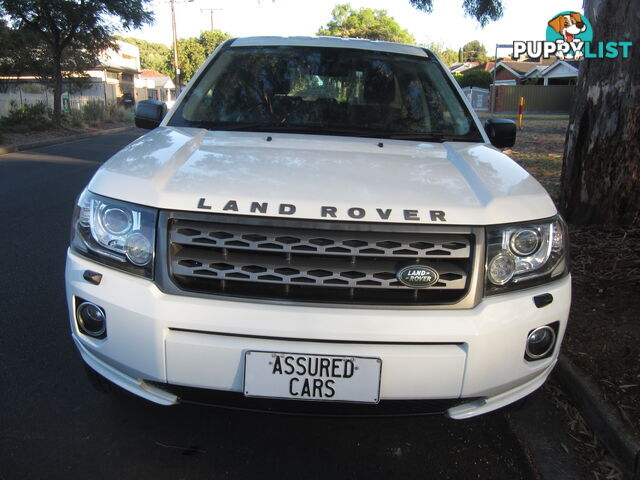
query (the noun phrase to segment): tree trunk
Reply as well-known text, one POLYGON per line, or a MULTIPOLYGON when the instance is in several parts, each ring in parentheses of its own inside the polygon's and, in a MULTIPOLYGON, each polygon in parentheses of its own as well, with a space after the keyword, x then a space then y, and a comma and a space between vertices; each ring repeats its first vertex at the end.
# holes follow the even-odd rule
POLYGON ((53 91, 54 95, 53 104, 53 113, 52 120, 54 126, 61 126, 62 97, 61 99, 63 86, 60 56, 57 54, 54 58, 54 67, 53 82, 54 86, 53 91))
POLYGON ((637 55, 640 44, 640 2, 636 0, 585 0, 585 15, 593 27, 593 39, 591 52, 597 52, 597 42, 634 42, 629 49, 629 57, 585 59, 581 61, 579 79, 576 89, 566 140, 562 175, 561 208, 567 220, 575 224, 640 224, 640 62, 637 55))

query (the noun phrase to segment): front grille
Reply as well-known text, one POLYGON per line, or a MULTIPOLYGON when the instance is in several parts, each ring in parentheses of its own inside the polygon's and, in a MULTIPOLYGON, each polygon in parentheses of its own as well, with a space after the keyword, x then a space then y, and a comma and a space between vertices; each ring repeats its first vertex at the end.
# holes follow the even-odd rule
POLYGON ((354 230, 354 223, 279 220, 255 222, 242 217, 174 213, 167 216, 166 240, 170 280, 181 290, 195 293, 275 300, 383 305, 444 305, 459 302, 469 290, 474 248, 474 236, 470 233, 434 232, 432 226, 410 230, 402 225, 384 226, 387 231, 370 231, 382 227, 375 224, 358 225, 354 230), (408 288, 396 279, 396 271, 407 265, 426 265, 438 271, 439 279, 433 286, 422 289, 408 288))

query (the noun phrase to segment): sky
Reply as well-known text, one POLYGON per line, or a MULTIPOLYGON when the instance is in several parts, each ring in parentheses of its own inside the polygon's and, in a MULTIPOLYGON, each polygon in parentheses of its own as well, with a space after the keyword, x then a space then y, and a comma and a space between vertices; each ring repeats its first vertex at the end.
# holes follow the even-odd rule
MULTIPOLYGON (((448 48, 458 49, 471 40, 478 40, 486 46, 488 54, 493 55, 496 43, 509 44, 516 40, 544 40, 547 22, 561 11, 582 11, 582 0, 534 0, 504 0, 504 14, 501 20, 491 23, 482 30, 477 21, 465 17, 461 7, 463 0, 433 0, 434 8, 431 14, 422 13, 411 7, 408 0, 350 0, 353 8, 363 7, 386 10, 404 28, 413 34, 419 44, 439 43, 448 48)), ((331 11, 337 3, 347 3, 347 0, 176 0, 176 19, 178 38, 193 37, 211 28, 211 12, 202 9, 213 9, 213 27, 227 32, 235 37, 261 35, 313 35, 331 19, 331 11)), ((124 32, 124 36, 132 36, 150 41, 170 45, 172 41, 170 8, 168 0, 153 0, 152 7, 155 14, 155 23, 138 30, 124 32)), ((509 50, 501 50, 498 55, 506 55, 509 50)))

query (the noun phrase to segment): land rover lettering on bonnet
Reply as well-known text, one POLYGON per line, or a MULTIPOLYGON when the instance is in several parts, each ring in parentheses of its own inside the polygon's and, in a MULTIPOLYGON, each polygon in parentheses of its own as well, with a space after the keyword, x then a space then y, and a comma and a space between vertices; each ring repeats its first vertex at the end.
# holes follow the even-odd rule
MULTIPOLYGON (((297 211, 296 205, 287 203, 279 203, 259 202, 253 201, 244 205, 235 200, 229 200, 214 206, 205 198, 200 198, 197 203, 197 209, 234 213, 262 214, 271 215, 295 215, 297 211)), ((321 218, 340 219, 339 215, 344 219, 368 219, 368 214, 366 209, 362 207, 354 207, 344 208, 339 212, 339 207, 323 205, 319 207, 321 218)), ((439 210, 413 209, 400 209, 399 211, 404 220, 420 222, 424 217, 424 221, 439 222, 446 222, 446 212, 439 210)), ((393 212, 391 208, 378 208, 374 209, 375 220, 390 220, 393 212)))
POLYGON ((151 130, 103 164, 76 201, 66 267, 66 291, 71 334, 93 383, 103 390, 122 388, 157 404, 197 403, 274 412, 353 415, 441 413, 458 420, 486 413, 525 397, 543 384, 556 363, 567 322, 571 294, 566 226, 544 188, 498 149, 513 146, 516 132, 513 121, 491 118, 483 126, 446 67, 430 50, 416 46, 356 39, 291 37, 253 37, 227 40, 213 52, 168 112, 161 101, 138 102, 136 125, 151 130))

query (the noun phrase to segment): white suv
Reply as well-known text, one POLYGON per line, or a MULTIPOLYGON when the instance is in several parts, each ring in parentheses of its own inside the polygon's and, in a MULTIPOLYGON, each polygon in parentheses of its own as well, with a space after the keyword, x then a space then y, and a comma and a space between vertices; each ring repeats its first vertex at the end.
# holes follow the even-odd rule
POLYGON ((571 302, 566 228, 547 192, 525 171, 496 148, 514 145, 516 125, 507 120, 489 120, 483 127, 450 74, 433 53, 417 46, 339 38, 259 37, 227 40, 206 60, 169 113, 161 102, 140 102, 136 125, 155 129, 123 149, 100 168, 76 203, 66 269, 66 287, 72 336, 94 380, 108 381, 164 406, 189 401, 242 408, 305 413, 445 413, 454 418, 466 418, 499 408, 531 393, 543 383, 555 365, 571 302))

